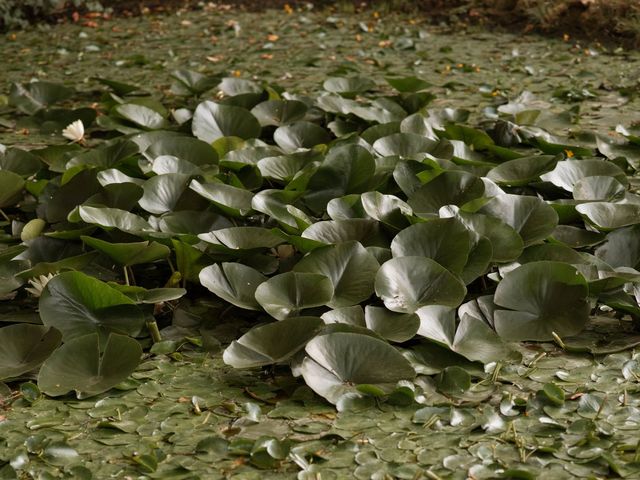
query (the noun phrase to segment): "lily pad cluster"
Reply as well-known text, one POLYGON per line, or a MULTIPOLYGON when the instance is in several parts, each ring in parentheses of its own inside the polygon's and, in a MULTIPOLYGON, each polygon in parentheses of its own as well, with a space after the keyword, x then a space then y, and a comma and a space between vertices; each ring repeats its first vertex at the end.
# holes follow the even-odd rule
MULTIPOLYGON (((617 139, 590 134, 575 138, 558 137, 542 127, 543 113, 528 94, 498 107, 481 126, 469 124, 467 110, 430 108, 429 83, 421 79, 390 77, 383 82, 355 76, 327 78, 316 97, 300 95, 251 80, 176 70, 170 98, 155 99, 138 86, 103 78, 96 79, 104 90, 97 110, 54 107, 74 94, 65 86, 41 82, 13 86, 9 101, 37 127, 59 134, 70 122, 82 121, 88 136, 72 143, 27 150, 8 147, 0 158, 0 206, 4 214, 0 293, 8 300, 22 297, 27 281, 53 273, 39 298, 39 315, 2 328, 0 379, 10 380, 38 371, 39 389, 54 397, 75 390, 80 398, 102 392, 122 382, 138 366, 145 344, 160 340, 155 315, 201 285, 238 312, 252 311, 257 324, 226 348, 223 359, 238 369, 285 363, 318 394, 339 406, 386 395, 413 397, 415 375, 473 364, 506 361, 519 357, 510 341, 569 341, 587 326, 592 310, 604 306, 637 318, 640 293, 640 200, 635 176, 640 165, 640 132, 622 127, 617 139), (446 351, 447 366, 433 360, 446 351)), ((455 391, 461 381, 455 370, 448 370, 441 391, 455 391)))

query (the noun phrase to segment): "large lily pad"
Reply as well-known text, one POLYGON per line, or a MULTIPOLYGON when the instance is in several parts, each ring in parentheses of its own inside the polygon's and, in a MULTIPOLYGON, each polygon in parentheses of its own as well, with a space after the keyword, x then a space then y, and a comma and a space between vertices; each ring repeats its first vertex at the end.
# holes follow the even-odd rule
POLYGON ((29 372, 39 366, 61 343, 62 336, 58 330, 40 325, 24 324, 15 324, 0 328, 0 380, 14 378, 29 372))
POLYGON ((333 297, 327 305, 333 308, 345 307, 357 304, 369 298, 374 293, 374 279, 379 265, 375 257, 364 248, 360 243, 352 241, 315 249, 296 264, 294 270, 298 272, 320 273, 329 278, 333 284, 334 292, 333 297))
POLYGON ((13 205, 20 199, 25 183, 21 176, 13 172, 6 170, 0 170, 0 208, 2 208, 13 205))
POLYGON ((640 223, 640 205, 636 204, 626 204, 606 202, 589 202, 577 206, 575 210, 584 217, 599 230, 608 231, 623 227, 634 225, 640 223))
POLYGON ((441 218, 415 224, 399 232, 391 243, 391 250, 394 257, 413 256, 421 256, 433 259, 441 265, 457 275, 461 274, 467 262, 472 245, 472 238, 470 233, 461 222, 454 218, 441 218))
POLYGON ((558 216, 554 209, 539 198, 531 196, 523 196, 508 194, 496 196, 483 206, 479 212, 498 218, 517 231, 526 246, 538 242, 546 238, 552 233, 558 222, 558 216))
POLYGON ((281 363, 289 359, 296 353, 303 348, 308 341, 313 338, 325 323, 318 317, 293 317, 281 321, 255 327, 241 337, 237 341, 233 341, 223 354, 223 359, 227 364, 237 368, 247 368, 268 365, 276 363, 281 363))
POLYGON ((209 101, 205 101, 198 105, 194 113, 192 124, 192 130, 195 137, 208 143, 210 143, 223 137, 238 137, 244 139, 257 138, 260 134, 261 128, 257 119, 247 110, 243 108, 234 106, 220 104, 209 101))
POLYGON ((53 353, 43 365, 38 376, 38 385, 41 391, 51 396, 60 396, 74 390, 79 399, 90 397, 106 391, 123 381, 132 373, 139 364, 143 349, 137 341, 124 335, 110 334, 105 343, 101 344, 99 335, 94 333, 73 338, 53 353))
POLYGON ((333 298, 334 290, 331 280, 325 275, 318 273, 296 272, 289 272, 274 276, 257 287, 255 294, 255 298, 265 311, 275 318, 281 320, 294 316, 299 316, 304 309, 328 305, 333 298))
POLYGON ((398 381, 415 378, 415 372, 406 359, 394 348, 383 341, 367 335, 339 332, 319 336, 310 341, 305 348, 308 357, 302 362, 301 371, 306 383, 318 394, 335 404, 344 393, 352 392, 357 385, 374 385, 382 389, 391 389, 398 381))
POLYGON ((258 271, 248 266, 237 263, 224 263, 211 265, 202 269, 199 274, 200 283, 216 295, 232 304, 245 309, 256 310, 260 310, 261 306, 255 298, 255 294, 257 287, 268 279, 258 271))
POLYGON ((452 205, 461 206, 471 201, 481 197, 484 193, 485 187, 481 179, 474 175, 463 171, 445 171, 440 174, 414 191, 408 198, 408 203, 417 214, 424 214, 437 213, 440 208, 446 205, 452 205))
POLYGON ((111 332, 124 333, 130 335, 137 335, 144 324, 144 317, 142 312, 130 298, 98 279, 79 272, 66 272, 58 275, 48 282, 39 301, 40 314, 43 324, 48 327, 54 327, 62 333, 65 342, 77 337, 96 332, 103 334, 111 332))
POLYGON ((169 256, 171 252, 168 247, 157 242, 153 242, 145 241, 141 242, 119 243, 113 243, 87 236, 81 236, 82 241, 93 248, 109 256, 115 262, 120 265, 127 266, 152 262, 169 256))
POLYGON ((578 334, 588 322, 590 307, 588 300, 588 287, 585 279, 574 266, 562 262, 546 261, 526 263, 507 274, 497 287, 494 299, 495 304, 501 308, 494 311, 494 326, 499 335, 507 340, 552 340, 554 333, 560 337, 578 334))
POLYGON ((413 313, 422 306, 435 304, 455 307, 461 303, 466 293, 466 288, 461 280, 438 263, 430 258, 411 256, 405 256, 392 259, 384 263, 377 272, 375 280, 375 292, 381 298, 388 309, 395 312, 408 313, 413 313))

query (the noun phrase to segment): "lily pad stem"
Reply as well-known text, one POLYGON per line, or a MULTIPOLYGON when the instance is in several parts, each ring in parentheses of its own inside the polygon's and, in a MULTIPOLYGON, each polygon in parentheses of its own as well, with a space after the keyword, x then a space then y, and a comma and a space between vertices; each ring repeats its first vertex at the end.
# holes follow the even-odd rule
POLYGON ((162 341, 162 338, 156 321, 154 317, 152 317, 146 321, 146 325, 150 334, 151 337, 154 344, 162 341))
POLYGON ((0 210, 0 216, 2 216, 7 222, 11 222, 11 220, 5 213, 1 208, 0 210))

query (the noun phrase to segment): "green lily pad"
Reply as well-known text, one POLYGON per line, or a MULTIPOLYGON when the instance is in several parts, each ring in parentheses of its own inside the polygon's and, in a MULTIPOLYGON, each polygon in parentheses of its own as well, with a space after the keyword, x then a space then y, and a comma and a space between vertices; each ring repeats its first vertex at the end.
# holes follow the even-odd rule
POLYGON ((379 266, 375 257, 364 248, 359 242, 352 241, 315 249, 295 265, 294 271, 298 272, 319 273, 329 278, 333 285, 334 292, 333 297, 327 305, 333 308, 339 308, 358 304, 369 298, 374 293, 374 279, 379 266))
POLYGON ((38 81, 25 84, 16 83, 12 84, 9 95, 9 100, 10 104, 15 106, 25 113, 31 115, 44 108, 58 102, 65 100, 74 94, 73 90, 60 84, 43 81, 38 81))
POLYGON ((277 127, 290 124, 302 120, 309 108, 303 102, 295 100, 268 100, 257 105, 250 111, 258 120, 262 127, 272 125, 277 127))
POLYGON ((97 333, 74 337, 56 350, 45 362, 41 368, 38 377, 38 386, 43 393, 52 396, 60 396, 74 390, 79 399, 90 397, 106 391, 123 381, 135 370, 139 363, 142 355, 142 349, 137 341, 127 336, 111 333, 103 346, 97 333))
POLYGON ((236 368, 248 368, 285 362, 305 346, 308 341, 313 338, 324 324, 319 317, 293 317, 287 319, 255 327, 234 342, 224 351, 223 358, 225 363, 236 368))
POLYGON ((407 202, 417 215, 437 213, 440 208, 446 205, 452 205, 461 206, 482 196, 486 187, 480 178, 470 173, 459 171, 445 171, 415 190, 408 198, 407 202))
POLYGON ((589 202, 576 206, 576 211, 585 218, 599 230, 604 231, 608 231, 623 227, 634 225, 640 223, 640 205, 636 204, 627 204, 604 202, 589 202))
POLYGON ((245 309, 254 310, 260 310, 261 306, 255 298, 255 293, 258 286, 267 280, 267 277, 251 267, 237 263, 224 263, 211 265, 202 269, 199 274, 200 283, 216 295, 232 304, 245 309))
POLYGON ((42 321, 45 326, 53 327, 61 332, 65 341, 97 331, 101 333, 116 332, 137 335, 144 324, 144 317, 142 312, 130 298, 98 279, 79 272, 66 272, 58 275, 48 282, 39 300, 39 308, 42 321))
POLYGON ((209 143, 224 137, 238 137, 242 139, 249 139, 259 137, 261 130, 258 120, 247 110, 243 108, 229 105, 224 105, 209 101, 206 101, 199 104, 194 113, 192 123, 192 130, 195 137, 209 143))
POLYGON ((391 390, 399 380, 409 380, 415 377, 415 372, 406 359, 394 348, 383 341, 367 335, 340 332, 318 336, 307 343, 305 350, 308 356, 304 360, 301 367, 301 373, 306 382, 314 391, 334 404, 346 393, 353 391, 355 385, 372 385, 384 390, 391 390))
POLYGON ((255 291, 255 298, 265 311, 275 318, 281 320, 294 316, 299 316, 303 309, 328 305, 333 298, 334 290, 331 280, 326 276, 319 273, 295 272, 288 272, 275 276, 260 284, 255 291))
POLYGON ((502 337, 509 340, 553 340, 554 333, 560 337, 574 335, 583 330, 589 318, 590 306, 588 300, 588 287, 585 279, 574 266, 565 263, 549 261, 540 261, 525 264, 507 274, 499 284, 494 297, 494 302, 499 308, 494 311, 494 323, 497 333, 502 337))
POLYGON ((192 180, 189 186, 189 188, 213 203, 216 207, 224 213, 234 216, 245 216, 251 212, 251 205, 253 193, 244 189, 221 183, 201 183, 196 180, 192 180))
POLYGON ((455 274, 460 275, 466 265, 472 245, 471 235, 461 222, 454 218, 441 218, 415 224, 399 232, 391 243, 391 250, 394 257, 420 256, 432 259, 455 274))
POLYGON ((303 121, 299 121, 291 124, 278 127, 274 133, 274 140, 279 147, 286 153, 292 153, 300 149, 308 149, 318 145, 327 144, 331 139, 330 134, 322 127, 314 123, 303 121))
POLYGON ((0 329, 0 380, 8 379, 20 376, 38 367, 61 343, 62 336, 58 330, 39 325, 23 324, 13 324, 0 329))
POLYGON ((375 292, 383 301, 386 308, 394 312, 413 313, 421 307, 434 304, 452 306, 458 306, 462 301, 467 291, 461 280, 435 261, 427 257, 405 256, 392 259, 384 263, 377 272, 375 280, 375 292))
POLYGON ((524 243, 524 247, 530 245, 546 238, 552 233, 558 222, 558 216, 553 208, 537 197, 506 194, 494 197, 480 209, 480 213, 498 218, 517 231, 524 243))
POLYGON ((86 244, 99 251, 107 255, 115 262, 120 265, 127 266, 148 263, 168 257, 170 254, 170 249, 166 246, 159 243, 146 241, 142 242, 120 243, 113 243, 87 236, 80 236, 81 240, 86 244))
POLYGON ((23 189, 25 185, 25 182, 21 176, 13 172, 6 170, 0 170, 0 208, 2 208, 13 205, 21 199, 23 189))

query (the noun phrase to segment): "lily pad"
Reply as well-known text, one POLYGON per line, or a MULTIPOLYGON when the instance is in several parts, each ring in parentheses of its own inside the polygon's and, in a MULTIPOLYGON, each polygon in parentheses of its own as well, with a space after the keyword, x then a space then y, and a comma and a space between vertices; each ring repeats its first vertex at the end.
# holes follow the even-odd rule
POLYGON ((260 284, 256 290, 255 297, 259 304, 273 317, 280 320, 293 316, 299 316, 304 309, 328 305, 333 298, 334 290, 331 280, 326 276, 319 273, 295 272, 289 272, 277 275, 260 284))
POLYGON ((553 340, 553 333, 561 337, 578 334, 584 328, 589 318, 590 306, 588 300, 588 287, 585 279, 574 266, 565 263, 549 261, 540 261, 525 264, 507 274, 499 284, 494 297, 495 304, 499 307, 494 313, 494 323, 497 333, 503 338, 510 340, 537 340, 544 341, 553 340))
POLYGON ((455 307, 461 303, 466 293, 466 288, 461 280, 438 263, 430 258, 411 256, 405 256, 392 259, 384 263, 377 272, 375 280, 375 292, 383 300, 385 307, 394 312, 413 313, 422 306, 435 304, 455 307))
POLYGON ((310 341, 305 348, 307 355, 302 364, 301 371, 306 383, 318 394, 335 404, 346 393, 354 391, 356 385, 372 385, 383 390, 391 390, 399 380, 409 380, 415 377, 415 372, 406 359, 394 348, 383 341, 367 335, 340 332, 319 336, 310 341))
POLYGON ((79 399, 90 397, 106 391, 123 381, 135 370, 139 363, 142 355, 142 348, 136 340, 126 336, 111 333, 103 346, 97 332, 89 335, 78 336, 68 341, 51 355, 41 368, 38 378, 38 385, 41 391, 51 396, 60 396, 74 390, 79 399))
POLYGON ((0 329, 0 379, 3 380, 18 377, 38 367, 61 343, 62 336, 58 330, 39 325, 23 324, 13 324, 0 329))
POLYGON ((337 308, 355 305, 369 298, 374 293, 374 279, 379 266, 375 257, 364 248, 360 243, 352 241, 315 249, 295 265, 294 271, 298 272, 319 273, 324 275, 331 280, 334 290, 333 298, 326 304, 330 307, 337 308))
POLYGON ((243 108, 229 105, 224 105, 209 101, 206 101, 199 104, 194 113, 192 124, 193 133, 195 137, 208 143, 214 142, 220 138, 232 136, 244 139, 256 138, 260 136, 261 128, 259 122, 249 111, 243 108))
POLYGON ((232 304, 245 309, 256 310, 260 310, 261 306, 255 298, 255 293, 258 286, 267 280, 267 277, 251 267, 237 263, 224 263, 211 265, 202 269, 199 274, 200 283, 216 295, 232 304))
POLYGON ((42 321, 45 326, 55 328, 61 332, 66 342, 74 338, 96 332, 103 334, 111 332, 117 332, 132 335, 137 335, 144 324, 144 317, 142 312, 130 298, 98 279, 79 272, 66 272, 58 275, 48 282, 39 300, 39 308, 42 321))
POLYGON ((255 327, 234 342, 224 351, 223 358, 225 363, 236 368, 248 368, 285 362, 304 347, 307 342, 314 337, 324 324, 319 317, 293 317, 281 321, 255 327))

